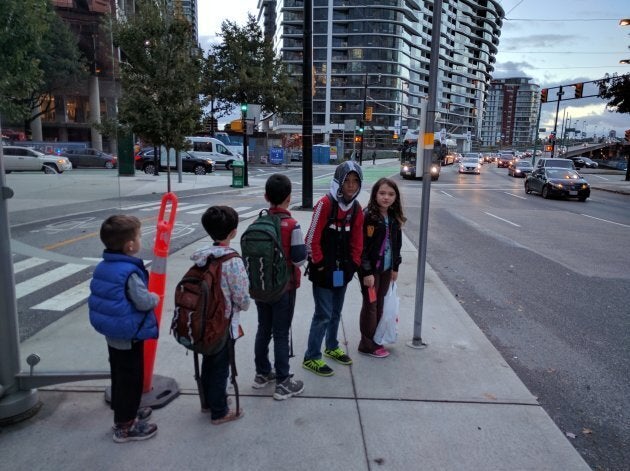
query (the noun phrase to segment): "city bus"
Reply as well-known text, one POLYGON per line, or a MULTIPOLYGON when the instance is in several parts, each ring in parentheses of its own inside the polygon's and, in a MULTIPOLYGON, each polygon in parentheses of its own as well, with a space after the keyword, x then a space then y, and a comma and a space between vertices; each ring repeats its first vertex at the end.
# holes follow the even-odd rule
MULTIPOLYGON (((423 170, 422 165, 418 165, 418 161, 421 164, 417 157, 418 151, 418 140, 406 140, 403 144, 400 159, 400 175, 405 179, 414 179, 423 177, 423 170)), ((439 140, 434 140, 433 156, 430 171, 432 181, 438 181, 440 173, 442 154, 447 152, 446 146, 442 146, 439 140)), ((424 150, 421 146, 419 154, 423 154, 424 150)))

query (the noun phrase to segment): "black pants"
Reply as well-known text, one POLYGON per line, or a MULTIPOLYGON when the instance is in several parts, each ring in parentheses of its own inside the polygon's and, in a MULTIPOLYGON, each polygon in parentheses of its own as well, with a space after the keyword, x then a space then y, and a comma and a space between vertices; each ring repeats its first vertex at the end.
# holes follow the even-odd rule
POLYGON ((143 386, 143 375, 144 369, 143 360, 143 341, 139 341, 132 344, 131 350, 121 350, 108 346, 111 377, 111 407, 114 412, 114 421, 116 424, 129 422, 135 418, 141 401, 143 386))
POLYGON ((201 377, 206 403, 210 409, 211 413, 211 419, 214 420, 222 418, 227 414, 228 410, 226 390, 229 373, 229 342, 233 342, 229 338, 224 348, 213 355, 203 355, 201 373, 201 377))

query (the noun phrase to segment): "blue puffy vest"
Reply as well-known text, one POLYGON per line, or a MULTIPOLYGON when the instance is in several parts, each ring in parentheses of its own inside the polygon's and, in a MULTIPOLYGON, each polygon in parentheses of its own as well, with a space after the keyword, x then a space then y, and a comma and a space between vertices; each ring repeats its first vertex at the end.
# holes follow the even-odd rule
POLYGON ((148 280, 148 274, 141 259, 122 254, 105 251, 102 256, 104 260, 96 266, 90 286, 91 294, 88 300, 90 322, 97 332, 114 339, 129 340, 143 340, 158 337, 157 320, 154 311, 138 311, 126 295, 126 284, 129 277, 132 273, 137 273, 146 284, 148 280))

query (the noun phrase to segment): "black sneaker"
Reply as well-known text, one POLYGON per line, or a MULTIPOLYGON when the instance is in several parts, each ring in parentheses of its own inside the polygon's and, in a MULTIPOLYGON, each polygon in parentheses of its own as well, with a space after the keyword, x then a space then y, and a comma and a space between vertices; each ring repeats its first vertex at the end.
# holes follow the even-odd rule
POLYGON ((272 382, 276 379, 276 375, 273 370, 266 374, 256 374, 252 386, 253 388, 258 389, 264 388, 267 385, 272 382))
POLYGON ((282 383, 277 384, 273 396, 274 399, 279 400, 284 400, 289 398, 293 396, 301 394, 303 392, 304 388, 303 382, 298 380, 294 380, 290 377, 285 379, 282 383))
POLYGON ((157 431, 157 425, 135 420, 131 426, 127 427, 119 427, 114 430, 113 441, 117 443, 124 443, 130 441, 138 441, 150 439, 156 435, 157 431))
POLYGON ((328 377, 333 375, 334 373, 333 369, 328 366, 323 360, 319 359, 311 359, 309 360, 304 360, 302 364, 303 368, 308 370, 320 376, 328 377))
POLYGON ((352 359, 339 347, 332 350, 324 350, 324 356, 331 358, 343 365, 352 365, 352 359))

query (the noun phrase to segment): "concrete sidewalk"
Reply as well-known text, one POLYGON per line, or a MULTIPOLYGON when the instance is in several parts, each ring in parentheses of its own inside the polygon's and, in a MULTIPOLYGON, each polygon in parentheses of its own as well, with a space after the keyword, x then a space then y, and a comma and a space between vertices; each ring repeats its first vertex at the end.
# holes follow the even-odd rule
MULTIPOLYGON (((386 360, 363 356, 357 353, 361 299, 357 280, 349 284, 339 339, 355 362, 349 367, 330 363, 336 374, 325 379, 300 368, 313 310, 311 284, 306 278, 298 292, 293 328, 295 357, 291 364, 296 377, 305 382, 304 394, 283 402, 272 400, 273 387, 257 390, 250 387, 254 377, 253 344, 257 325, 255 304, 241 316, 246 336, 237 342, 238 379, 245 416, 239 421, 213 427, 208 416, 200 413, 191 357, 169 334, 173 288, 190 264, 189 257, 195 249, 210 242, 208 238, 169 256, 167 291, 154 374, 176 379, 181 396, 153 413, 160 430, 156 438, 144 442, 116 445, 111 439, 113 415, 104 400, 105 380, 72 383, 40 389, 42 408, 32 419, 0 429, 0 455, 5 469, 124 470, 135 469, 312 470, 332 471, 373 470, 589 470, 585 462, 428 265, 426 272, 422 339, 429 345, 421 351, 406 346, 413 332, 417 252, 409 240, 404 240, 399 282, 401 305, 398 343, 390 347, 391 354, 386 360)), ((45 372, 66 364, 69 370, 108 370, 106 343, 90 326, 85 305, 33 336, 21 346, 21 360, 34 351, 43 358, 36 371, 45 372)), ((309 226, 311 212, 293 211, 305 231, 309 226)), ((367 191, 362 191, 361 202, 367 201, 367 191)), ((240 223, 240 232, 247 226, 247 221, 240 223)))

